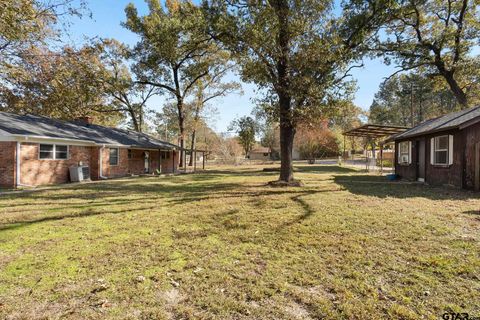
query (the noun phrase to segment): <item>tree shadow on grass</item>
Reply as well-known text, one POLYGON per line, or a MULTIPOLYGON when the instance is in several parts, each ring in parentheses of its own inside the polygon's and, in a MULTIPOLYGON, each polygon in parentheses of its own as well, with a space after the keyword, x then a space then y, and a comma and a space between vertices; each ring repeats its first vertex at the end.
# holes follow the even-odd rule
POLYGON ((464 211, 463 214, 472 215, 476 216, 476 219, 480 221, 480 210, 471 210, 467 211, 464 211))
POLYGON ((387 181, 386 177, 382 176, 362 175, 356 175, 352 176, 334 176, 334 182, 350 192, 354 194, 384 198, 388 197, 397 198, 408 198, 419 197, 434 200, 465 200, 475 198, 480 198, 480 194, 471 191, 446 187, 430 186, 414 182, 392 181, 387 181))
POLYGON ((66 219, 74 219, 93 216, 112 214, 121 214, 138 211, 151 210, 157 206, 153 206, 147 206, 135 208, 117 210, 101 211, 96 211, 91 208, 87 210, 83 211, 79 213, 69 214, 64 214, 44 216, 36 219, 23 219, 3 224, 0 224, 0 232, 8 230, 12 230, 35 224, 46 222, 63 220, 66 219))
POLYGON ((295 166, 294 168, 295 172, 304 173, 330 173, 334 174, 339 173, 352 173, 359 172, 358 170, 346 167, 344 167, 336 165, 306 165, 302 166, 295 166))
POLYGON ((105 185, 98 184, 84 185, 76 188, 74 193, 55 193, 45 192, 34 194, 25 195, 26 197, 38 200, 45 201, 72 200, 78 199, 81 200, 102 200, 103 198, 122 197, 126 197, 136 195, 142 195, 146 197, 172 197, 176 195, 189 194, 206 194, 239 188, 238 184, 230 183, 188 183, 166 184, 160 182, 152 184, 143 184, 139 181, 138 183, 121 184, 121 183, 105 185))
POLYGON ((288 221, 281 224, 277 229, 281 230, 285 228, 302 222, 310 218, 316 212, 314 209, 303 197, 307 196, 321 193, 336 192, 343 192, 344 190, 340 188, 336 188, 332 189, 309 190, 298 193, 295 195, 290 197, 291 200, 301 207, 303 213, 288 221))

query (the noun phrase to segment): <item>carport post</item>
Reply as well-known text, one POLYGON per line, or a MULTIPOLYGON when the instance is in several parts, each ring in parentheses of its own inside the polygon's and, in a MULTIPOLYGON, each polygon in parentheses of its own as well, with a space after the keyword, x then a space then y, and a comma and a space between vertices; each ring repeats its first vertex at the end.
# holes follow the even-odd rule
POLYGON ((383 174, 383 144, 381 143, 379 144, 380 148, 380 173, 383 174))
POLYGON ((205 152, 203 151, 202 161, 203 163, 203 170, 205 170, 205 152))
POLYGON ((158 165, 159 174, 163 173, 162 172, 161 167, 161 154, 162 152, 160 148, 159 150, 158 165))
POLYGON ((197 154, 196 149, 193 154, 194 156, 193 160, 194 166, 194 172, 196 172, 196 156, 197 154))
POLYGON ((172 150, 172 172, 174 175, 175 171, 175 150, 172 150))

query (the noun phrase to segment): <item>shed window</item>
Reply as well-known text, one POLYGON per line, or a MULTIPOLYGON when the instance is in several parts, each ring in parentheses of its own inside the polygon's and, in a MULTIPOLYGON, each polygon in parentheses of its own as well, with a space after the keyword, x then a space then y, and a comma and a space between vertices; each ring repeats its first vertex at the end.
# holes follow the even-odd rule
POLYGON ((132 159, 133 158, 132 154, 132 150, 130 149, 128 149, 128 159, 132 159))
POLYGON ((113 166, 118 165, 119 159, 119 149, 117 148, 110 148, 109 151, 109 164, 113 166))
POLYGON ((43 144, 39 144, 39 159, 43 159, 62 160, 68 159, 69 149, 67 145, 44 144, 43 144))
POLYGON ((453 164, 453 136, 449 135, 445 135, 441 136, 435 137, 431 139, 431 150, 432 154, 431 159, 432 164, 437 165, 448 165, 453 164))
POLYGON ((410 164, 411 162, 411 142, 409 141, 399 142, 399 155, 398 162, 401 164, 410 164))

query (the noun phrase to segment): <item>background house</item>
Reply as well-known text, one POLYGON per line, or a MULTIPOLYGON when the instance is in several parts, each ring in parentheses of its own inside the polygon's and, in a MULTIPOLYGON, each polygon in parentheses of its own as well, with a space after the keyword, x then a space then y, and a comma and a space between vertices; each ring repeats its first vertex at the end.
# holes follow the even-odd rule
POLYGON ((271 152, 270 148, 266 147, 256 147, 249 152, 248 158, 251 160, 271 160, 271 152))

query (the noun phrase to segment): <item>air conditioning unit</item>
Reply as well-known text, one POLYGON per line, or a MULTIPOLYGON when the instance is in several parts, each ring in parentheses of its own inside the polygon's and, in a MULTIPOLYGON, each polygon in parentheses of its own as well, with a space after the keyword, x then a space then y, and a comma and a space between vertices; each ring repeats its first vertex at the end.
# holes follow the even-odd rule
POLYGON ((82 166, 78 165, 80 166, 73 166, 69 168, 70 176, 70 181, 72 182, 76 182, 89 181, 90 179, 90 170, 88 166, 82 166))

